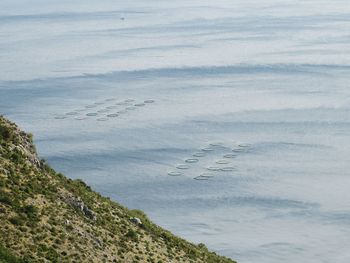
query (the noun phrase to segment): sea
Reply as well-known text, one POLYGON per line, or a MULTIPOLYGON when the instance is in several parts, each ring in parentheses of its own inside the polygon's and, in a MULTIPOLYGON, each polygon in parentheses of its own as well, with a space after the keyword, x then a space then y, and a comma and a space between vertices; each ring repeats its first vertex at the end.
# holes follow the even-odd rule
POLYGON ((56 170, 73 179, 82 179, 95 190, 131 209, 142 209, 157 224, 194 243, 205 243, 209 249, 243 263, 322 263, 350 263, 350 2, 346 0, 253 0, 175 0, 133 0, 129 1, 111 0, 0 0, 0 113, 33 134, 38 153, 56 170))

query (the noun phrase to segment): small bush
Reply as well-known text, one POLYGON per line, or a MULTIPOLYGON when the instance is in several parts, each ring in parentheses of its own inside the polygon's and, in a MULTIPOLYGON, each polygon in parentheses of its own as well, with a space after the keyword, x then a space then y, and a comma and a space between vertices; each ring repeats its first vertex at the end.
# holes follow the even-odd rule
POLYGON ((37 220, 38 214, 38 210, 35 206, 31 205, 27 205, 23 207, 21 208, 23 209, 21 209, 23 213, 25 213, 28 218, 32 220, 37 220))
POLYGON ((4 192, 0 192, 0 203, 2 203, 8 205, 12 205, 12 203, 13 203, 11 198, 4 192))
POLYGON ((11 156, 11 160, 15 163, 19 163, 22 159, 22 157, 20 153, 16 151, 14 152, 13 152, 11 156))
POLYGON ((9 219, 9 220, 12 224, 16 226, 20 226, 24 224, 24 220, 20 217, 18 216, 16 216, 9 219))
POLYGON ((11 139, 11 134, 8 128, 4 127, 5 126, 0 126, 0 140, 7 140, 11 139))
POLYGON ((0 246, 0 262, 13 263, 21 263, 30 262, 18 258, 14 256, 5 248, 1 245, 0 246))
POLYGON ((59 263, 60 261, 60 256, 56 251, 54 248, 50 247, 51 248, 48 248, 46 255, 46 260, 47 258, 50 262, 59 263))
POLYGON ((126 237, 134 241, 137 241, 138 240, 138 236, 136 232, 131 229, 125 234, 126 237))
POLYGON ((208 249, 205 244, 201 243, 199 243, 198 246, 201 250, 208 252, 208 249))

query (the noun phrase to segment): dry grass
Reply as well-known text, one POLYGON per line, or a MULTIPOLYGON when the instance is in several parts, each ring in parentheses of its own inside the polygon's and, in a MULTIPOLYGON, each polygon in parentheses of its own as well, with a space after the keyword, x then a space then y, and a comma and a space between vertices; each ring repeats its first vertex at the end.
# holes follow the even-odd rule
POLYGON ((208 251, 204 245, 194 245, 153 224, 142 211, 131 211, 91 190, 82 180, 71 180, 56 172, 37 157, 31 136, 19 130, 17 126, 0 116, 0 244, 0 262, 120 262, 148 262, 152 263, 179 262, 198 262, 209 263, 214 262, 231 263, 235 261, 217 255, 208 251), (130 221, 131 216, 141 218, 142 225, 136 225, 130 221), (84 210, 66 200, 78 200, 83 204, 84 210), (87 216, 86 209, 91 210, 96 216, 96 220, 92 220, 87 216), (5 261, 5 257, 11 258, 12 254, 16 256, 19 261, 5 261))

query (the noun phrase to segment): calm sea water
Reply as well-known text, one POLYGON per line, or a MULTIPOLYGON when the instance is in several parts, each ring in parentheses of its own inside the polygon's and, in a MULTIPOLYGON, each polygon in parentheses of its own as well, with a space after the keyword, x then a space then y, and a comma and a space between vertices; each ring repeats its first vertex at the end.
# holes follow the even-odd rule
POLYGON ((41 1, 35 0, 19 1, 1 0, 0 5, 0 112, 34 135, 39 153, 57 170, 72 178, 82 178, 97 190, 129 207, 142 209, 158 224, 195 243, 204 242, 211 249, 244 263, 315 262, 350 263, 350 161, 350 33, 350 5, 348 1, 275 1, 271 0, 255 1, 141 1, 41 1))

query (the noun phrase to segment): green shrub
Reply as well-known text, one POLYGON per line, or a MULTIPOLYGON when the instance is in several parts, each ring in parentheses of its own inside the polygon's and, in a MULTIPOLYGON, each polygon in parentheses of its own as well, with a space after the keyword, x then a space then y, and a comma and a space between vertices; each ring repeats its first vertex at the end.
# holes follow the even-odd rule
POLYGON ((138 240, 138 236, 136 232, 134 230, 130 229, 125 235, 126 237, 134 241, 137 241, 138 240))
POLYGON ((3 126, 0 126, 0 140, 7 140, 11 139, 11 134, 8 128, 3 126))
POLYGON ((8 205, 12 205, 13 201, 12 203, 12 200, 8 194, 4 192, 0 191, 0 203, 2 203, 8 205))
POLYGON ((51 247, 49 248, 48 249, 46 255, 46 260, 47 258, 50 262, 55 263, 57 262, 58 263, 60 262, 60 255, 51 247))
POLYGON ((24 224, 24 221, 22 217, 18 216, 13 216, 15 217, 11 217, 9 220, 12 224, 16 226, 20 226, 24 224))
POLYGON ((11 254, 6 248, 1 245, 0 246, 0 262, 3 263, 27 263, 31 262, 29 260, 21 259, 18 258, 11 254))
POLYGON ((198 246, 200 249, 206 252, 208 252, 208 249, 205 244, 201 243, 199 243, 198 246))
POLYGON ((38 220, 38 210, 35 206, 31 205, 27 205, 23 207, 22 206, 21 211, 26 214, 27 218, 31 220, 36 221, 38 220))
POLYGON ((13 152, 11 156, 11 160, 15 163, 20 163, 20 162, 22 159, 22 157, 20 153, 16 151, 14 152, 13 152))

